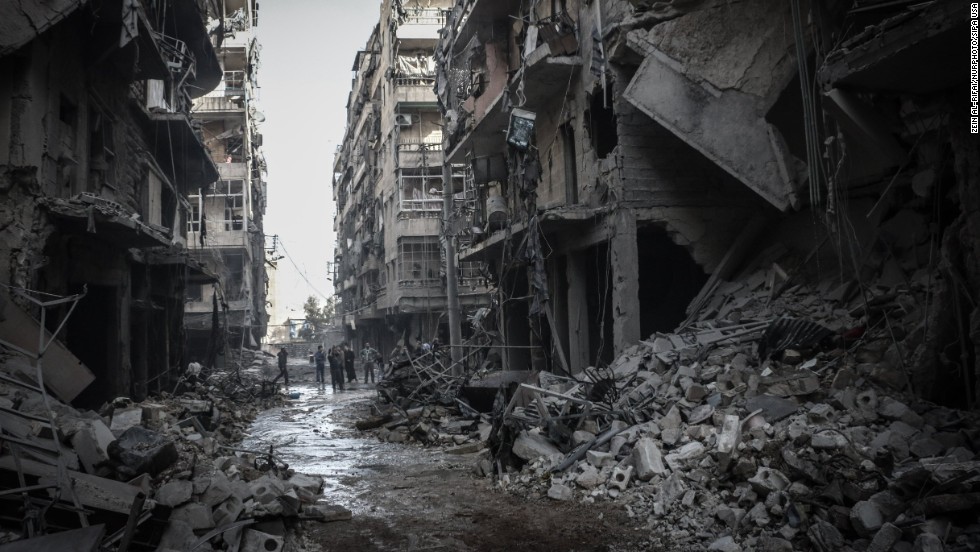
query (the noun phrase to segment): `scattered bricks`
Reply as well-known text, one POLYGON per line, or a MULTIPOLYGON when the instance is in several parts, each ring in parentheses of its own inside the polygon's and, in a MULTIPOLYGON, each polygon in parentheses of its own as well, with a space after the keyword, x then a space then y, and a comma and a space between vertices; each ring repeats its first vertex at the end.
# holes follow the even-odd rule
POLYGON ((560 454, 560 450, 536 430, 530 431, 522 431, 515 441, 512 451, 515 455, 526 461, 530 461, 541 456, 549 456, 553 454, 560 454))
POLYGON ((834 430, 823 430, 812 435, 810 443, 814 449, 825 450, 841 449, 848 445, 848 440, 841 432, 834 430))
POLYGON ((297 489, 297 493, 300 499, 305 502, 310 503, 314 502, 316 498, 320 493, 324 484, 323 478, 318 476, 313 476, 297 473, 288 479, 288 483, 297 489))
POLYGON ((727 471, 736 453, 741 437, 741 427, 739 417, 735 415, 725 415, 721 433, 719 434, 717 442, 717 458, 719 465, 719 469, 723 472, 727 471))
POLYGON ((242 500, 235 496, 231 496, 213 509, 213 518, 216 526, 220 527, 236 521, 244 510, 244 505, 242 500))
POLYGON ((193 531, 214 529, 215 523, 211 508, 201 503, 190 503, 173 510, 170 519, 182 521, 189 525, 193 531))
POLYGON ((807 413, 807 416, 810 421, 815 424, 822 424, 836 421, 837 417, 835 409, 827 403, 818 403, 810 408, 807 413))
POLYGON ((617 435, 611 439, 610 444, 609 452, 611 456, 615 458, 619 453, 622 448, 628 441, 625 437, 621 435, 617 435))
POLYGON ((676 405, 674 404, 666 414, 657 421, 662 430, 673 429, 680 429, 682 425, 682 420, 680 412, 676 405))
POLYGON ((849 517, 853 528, 860 536, 866 537, 870 537, 876 533, 881 527, 883 523, 882 515, 876 504, 870 501, 858 501, 851 509, 849 517))
POLYGON ((245 529, 241 547, 241 552, 282 552, 284 545, 284 537, 266 533, 252 529, 245 529))
POLYGON ((633 466, 629 465, 624 468, 622 467, 618 467, 614 468, 607 484, 610 487, 622 491, 626 489, 629 483, 633 473, 633 466))
POLYGON ((759 467, 755 475, 748 480, 754 490, 762 495, 766 495, 771 492, 779 492, 785 490, 790 484, 789 479, 781 472, 775 469, 763 467, 759 467))
POLYGON ((592 450, 586 452, 586 459, 589 464, 597 468, 601 468, 614 465, 616 462, 615 458, 611 453, 592 450))
POLYGON ((192 497, 193 487, 192 482, 185 480, 171 481, 165 484, 158 489, 155 495, 155 500, 162 505, 170 507, 175 507, 190 501, 192 497))
POLYGON ((352 519, 352 512, 349 510, 339 505, 319 504, 306 506, 304 509, 304 517, 317 520, 322 522, 345 521, 352 519))
POLYGON ((640 438, 634 446, 630 456, 630 461, 635 469, 634 472, 637 478, 643 481, 648 481, 656 475, 666 475, 668 471, 664 464, 662 455, 655 441, 649 438, 640 438))
POLYGON ((685 392, 685 398, 692 403, 698 403, 702 401, 702 399, 708 395, 708 391, 706 387, 700 384, 693 384, 689 386, 685 392))
POLYGON ((695 441, 684 445, 673 452, 665 456, 664 459, 672 471, 677 471, 683 468, 687 462, 698 459, 705 453, 706 449, 702 443, 695 441))
POLYGON ((867 552, 892 552, 894 545, 902 538, 902 530, 890 523, 885 523, 878 531, 875 535, 871 543, 867 549, 867 552))
POLYGON ((936 535, 929 533, 923 533, 918 535, 913 545, 913 552, 944 552, 945 548, 941 539, 936 535))
POLYGON ((554 500, 563 501, 571 500, 574 496, 574 491, 569 487, 561 483, 554 482, 547 492, 547 497, 554 500))
POLYGON ((283 483, 279 480, 267 475, 256 480, 249 484, 252 492, 252 496, 256 503, 265 505, 269 505, 275 503, 279 495, 284 493, 283 483))
POLYGON ((167 416, 167 409, 165 405, 154 403, 141 403, 142 415, 142 421, 152 424, 158 424, 163 422, 167 416))

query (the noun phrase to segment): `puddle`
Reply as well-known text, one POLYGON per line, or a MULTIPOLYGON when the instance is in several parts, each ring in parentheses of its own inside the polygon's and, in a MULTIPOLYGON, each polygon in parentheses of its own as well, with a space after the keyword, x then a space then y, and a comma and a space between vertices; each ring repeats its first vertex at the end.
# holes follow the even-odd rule
POLYGON ((270 445, 274 446, 276 455, 297 472, 322 476, 325 480, 324 496, 328 502, 341 504, 355 512, 371 509, 373 505, 358 501, 360 474, 387 471, 407 460, 408 451, 402 446, 380 442, 370 435, 363 437, 353 426, 354 419, 344 409, 353 403, 370 400, 376 396, 376 390, 367 386, 334 392, 328 384, 324 390, 312 382, 295 382, 290 387, 290 391, 299 392, 299 398, 291 401, 285 406, 261 412, 249 429, 242 443, 242 448, 255 451, 268 450, 270 445))

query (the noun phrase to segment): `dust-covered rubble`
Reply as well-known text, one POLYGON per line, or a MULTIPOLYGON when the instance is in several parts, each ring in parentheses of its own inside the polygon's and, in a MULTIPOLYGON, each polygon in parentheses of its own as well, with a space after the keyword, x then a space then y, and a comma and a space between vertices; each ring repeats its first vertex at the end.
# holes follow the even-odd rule
MULTIPOLYGON (((88 523, 105 523, 106 535, 102 545, 114 550, 124 540, 146 550, 279 550, 295 520, 338 521, 352 518, 349 509, 322 502, 323 478, 293 472, 272 451, 246 451, 235 448, 258 411, 283 401, 280 392, 263 381, 271 369, 268 356, 246 352, 233 369, 184 378, 173 393, 164 393, 137 404, 124 396, 104 405, 99 412, 77 410, 48 396, 51 416, 40 393, 6 381, 0 384, 0 423, 3 454, 0 458, 0 474, 16 488, 25 487, 38 509, 51 502, 54 511, 73 511, 72 502, 81 508, 88 523), (44 424, 53 418, 55 430, 44 424), (48 490, 61 490, 59 495, 49 495, 48 490)), ((3 543, 43 533, 43 518, 40 523, 4 533, 3 543)), ((7 366, 25 360, 9 353, 3 360, 4 372, 24 374, 7 366)), ((29 520, 43 514, 33 508, 19 513, 29 520)), ((19 505, 8 504, 12 508, 24 508, 18 494, 19 505)))

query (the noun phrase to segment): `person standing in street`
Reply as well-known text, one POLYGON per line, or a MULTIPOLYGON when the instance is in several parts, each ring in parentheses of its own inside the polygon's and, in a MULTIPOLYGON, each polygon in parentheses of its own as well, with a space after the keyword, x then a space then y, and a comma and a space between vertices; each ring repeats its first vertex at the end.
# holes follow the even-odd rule
POLYGON ((277 355, 278 365, 280 372, 274 379, 273 383, 277 381, 281 377, 283 377, 285 385, 288 389, 289 384, 288 377, 287 365, 288 353, 285 347, 282 347, 277 355))
POLYGON ((345 390, 343 368, 344 363, 343 358, 343 354, 338 345, 331 348, 329 358, 331 374, 331 381, 333 390, 345 390))
POLYGON ((347 376, 347 383, 357 383, 356 373, 354 365, 355 359, 355 354, 349 345, 345 343, 342 347, 343 361, 347 376))
POLYGON ((365 343, 360 354, 364 370, 364 382, 368 383, 370 375, 370 383, 375 383, 375 364, 379 356, 379 352, 371 347, 370 343, 365 343))
POLYGON ((313 357, 316 367, 316 382, 322 385, 325 383, 325 378, 324 373, 327 360, 327 356, 322 347, 324 346, 320 345, 313 357))

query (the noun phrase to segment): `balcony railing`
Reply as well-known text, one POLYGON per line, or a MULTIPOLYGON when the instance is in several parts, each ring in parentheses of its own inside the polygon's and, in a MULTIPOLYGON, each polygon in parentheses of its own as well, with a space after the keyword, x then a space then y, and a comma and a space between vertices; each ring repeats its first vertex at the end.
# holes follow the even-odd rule
POLYGON ((436 25, 442 28, 445 24, 447 19, 447 11, 440 9, 426 9, 408 9, 406 15, 399 21, 403 25, 436 25))
POLYGON ((219 96, 206 96, 196 99, 192 111, 195 112, 207 112, 230 111, 244 111, 245 107, 243 102, 219 96))

